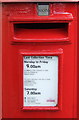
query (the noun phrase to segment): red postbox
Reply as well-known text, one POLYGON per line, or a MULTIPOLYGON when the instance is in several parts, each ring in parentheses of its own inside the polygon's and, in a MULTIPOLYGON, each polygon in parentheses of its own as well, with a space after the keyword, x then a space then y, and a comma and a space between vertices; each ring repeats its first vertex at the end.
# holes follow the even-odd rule
POLYGON ((2 118, 77 118, 77 12, 78 8, 77 7, 77 3, 70 3, 58 2, 60 3, 52 2, 41 2, 34 2, 12 3, 6 3, 6 2, 2 4, 2 34, 3 32, 2 39, 2 118))

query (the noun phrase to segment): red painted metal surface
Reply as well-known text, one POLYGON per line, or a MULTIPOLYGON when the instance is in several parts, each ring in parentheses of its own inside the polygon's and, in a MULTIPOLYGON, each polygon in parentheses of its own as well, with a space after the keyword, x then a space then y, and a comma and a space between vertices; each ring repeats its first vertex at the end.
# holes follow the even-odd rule
MULTIPOLYGON (((77 114, 78 116, 77 116, 79 119, 79 80, 77 82, 77 114)), ((77 62, 77 70, 78 76, 77 77, 79 78, 79 72, 78 74, 79 68, 79 49, 77 47, 77 57, 78 55, 77 59, 78 57, 77 62)), ((79 13, 77 13, 78 18, 77 16, 78 19, 77 22, 77 34, 79 34, 79 17, 79 13)), ((79 46, 79 35, 77 37, 78 41, 77 42, 77 46, 79 46)), ((78 3, 77 10, 78 12, 79 10, 79 5, 78 3)))
POLYGON ((76 97, 77 79, 77 70, 76 72, 77 66, 77 14, 77 4, 75 3, 50 3, 50 7, 51 11, 49 16, 38 16, 37 13, 36 9, 37 3, 6 3, 4 4, 3 5, 3 29, 2 50, 2 69, 2 87, 3 85, 2 91, 2 95, 3 99, 2 104, 2 117, 5 118, 76 118, 77 116, 77 101, 76 97), (33 107, 31 108, 23 107, 23 73, 22 56, 24 56, 25 55, 39 55, 37 56, 46 55, 56 55, 61 56, 61 59, 59 59, 59 74, 58 78, 59 82, 58 87, 58 106, 53 108, 49 107, 33 107), (31 24, 33 28, 35 28, 33 24, 37 25, 37 23, 42 24, 48 24, 49 30, 48 28, 44 29, 44 26, 42 26, 44 30, 41 29, 33 29, 33 32, 31 28, 30 27, 30 31, 26 26, 24 30, 24 26, 31 24), (50 29, 49 24, 47 23, 54 24, 56 25, 50 29), (43 38, 39 36, 39 34, 43 34, 43 38), (30 37, 26 35, 30 35, 32 37, 30 37), (25 34, 26 32, 27 30, 27 34, 25 34), (51 34, 54 33, 54 35, 51 34))
POLYGON ((79 0, 0 0, 0 2, 79 2, 79 0))
POLYGON ((0 118, 2 118, 2 4, 0 4, 0 118))

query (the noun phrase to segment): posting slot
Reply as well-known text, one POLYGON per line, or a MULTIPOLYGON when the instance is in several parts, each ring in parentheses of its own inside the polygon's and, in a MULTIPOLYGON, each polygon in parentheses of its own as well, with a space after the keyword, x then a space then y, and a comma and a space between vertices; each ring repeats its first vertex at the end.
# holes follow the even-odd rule
POLYGON ((15 42, 47 42, 45 41, 50 42, 59 42, 68 41, 68 23, 15 23, 14 26, 14 33, 13 37, 15 42))

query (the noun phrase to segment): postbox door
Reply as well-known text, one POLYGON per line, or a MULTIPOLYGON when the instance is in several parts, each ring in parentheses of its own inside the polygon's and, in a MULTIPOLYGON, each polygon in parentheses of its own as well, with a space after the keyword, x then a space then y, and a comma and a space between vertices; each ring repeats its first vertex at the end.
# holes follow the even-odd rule
POLYGON ((8 3, 3 5, 3 117, 6 118, 76 118, 76 46, 77 42, 76 31, 77 11, 76 10, 77 6, 73 3, 40 3, 42 4, 34 3, 8 3))

